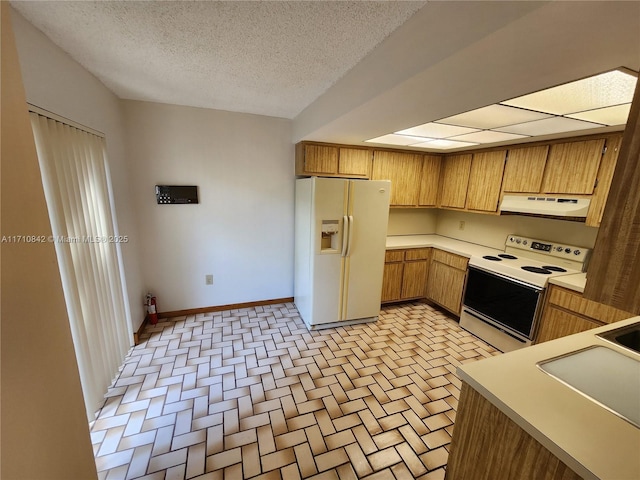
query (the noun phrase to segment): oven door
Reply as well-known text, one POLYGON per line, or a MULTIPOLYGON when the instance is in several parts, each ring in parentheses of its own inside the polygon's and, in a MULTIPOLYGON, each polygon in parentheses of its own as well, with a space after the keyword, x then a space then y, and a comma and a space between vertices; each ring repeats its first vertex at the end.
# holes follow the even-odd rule
POLYGON ((468 309, 489 320, 507 329, 510 334, 529 340, 533 339, 536 323, 544 289, 507 277, 470 266, 463 303, 463 309, 468 309))

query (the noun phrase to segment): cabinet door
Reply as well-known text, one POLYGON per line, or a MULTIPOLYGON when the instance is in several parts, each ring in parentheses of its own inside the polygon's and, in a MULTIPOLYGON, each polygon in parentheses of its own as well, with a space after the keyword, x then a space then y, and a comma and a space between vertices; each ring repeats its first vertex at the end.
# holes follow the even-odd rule
POLYGON ((443 207, 460 208, 464 208, 465 206, 471 166, 472 154, 465 154, 463 155, 454 155, 445 157, 442 168, 441 187, 439 193, 439 206, 443 207))
POLYGON ((420 192, 418 206, 436 206, 440 176, 441 165, 442 157, 430 155, 425 155, 423 161, 423 167, 420 188, 420 192))
POLYGON ((403 274, 403 263, 386 263, 384 266, 383 280, 381 302, 387 302, 401 299, 403 274))
POLYGON ((511 149, 509 150, 504 172, 503 187, 503 192, 535 193, 539 193, 541 189, 542 181, 549 149, 548 145, 511 149))
POLYGON ((427 285, 427 297, 431 300, 457 315, 460 315, 462 296, 466 274, 466 271, 457 269, 436 261, 432 261, 430 268, 427 285))
POLYGON ((363 149, 345 148, 340 147, 339 150, 339 160, 338 173, 342 175, 351 176, 361 176, 367 179, 370 175, 372 156, 372 151, 363 149))
POLYGON ((424 297, 426 293, 426 289, 429 265, 428 261, 423 261, 405 262, 402 283, 402 293, 401 295, 403 299, 417 298, 424 297))
POLYGON ((493 212, 497 211, 506 155, 506 150, 478 153, 473 155, 470 173, 466 204, 466 209, 493 212))
POLYGON ((375 151, 374 155, 372 175, 373 180, 391 180, 391 190, 390 205, 395 206, 416 206, 418 202, 421 175, 422 171, 422 155, 396 152, 379 151, 375 151))
POLYGON ((598 172, 597 179, 585 224, 588 226, 599 227, 602 220, 604 209, 609 193, 618 155, 622 141, 622 135, 617 135, 606 138, 606 151, 602 158, 598 172))
POLYGON ((598 327, 604 324, 590 320, 590 319, 559 309, 552 305, 547 305, 540 323, 535 343, 540 343, 598 327))
POLYGON ((338 148, 332 146, 310 145, 304 145, 304 171, 308 173, 329 174, 335 174, 338 170, 338 148))
POLYGON ((542 193, 584 194, 592 194, 605 142, 604 138, 595 140, 555 144, 550 147, 543 180, 542 193))

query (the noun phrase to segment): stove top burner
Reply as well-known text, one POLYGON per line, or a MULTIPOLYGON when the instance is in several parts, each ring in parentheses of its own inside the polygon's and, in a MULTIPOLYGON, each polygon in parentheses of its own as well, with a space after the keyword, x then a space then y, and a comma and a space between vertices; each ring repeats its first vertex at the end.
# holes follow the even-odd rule
POLYGON ((488 255, 481 257, 487 260, 496 261, 502 261, 502 259, 495 256, 488 255))
POLYGON ((521 269, 522 269, 529 272, 548 275, 552 273, 552 271, 546 268, 537 267, 533 266, 522 266, 521 269))
POLYGON ((545 265, 541 268, 555 272, 567 272, 567 270, 561 267, 555 266, 551 266, 545 265))
POLYGON ((498 256, 504 259, 514 260, 518 259, 518 257, 508 254, 499 254, 498 256))

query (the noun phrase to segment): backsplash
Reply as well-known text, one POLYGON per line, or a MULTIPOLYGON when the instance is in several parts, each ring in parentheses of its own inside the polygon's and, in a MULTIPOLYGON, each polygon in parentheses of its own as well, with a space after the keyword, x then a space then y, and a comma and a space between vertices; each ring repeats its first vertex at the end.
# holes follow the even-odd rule
POLYGON ((404 235, 437 234, 494 248, 503 249, 507 235, 514 234, 545 240, 567 243, 593 249, 599 228, 585 226, 583 223, 568 221, 516 215, 489 215, 449 210, 428 209, 393 208, 389 212, 388 235, 404 235), (460 222, 464 222, 463 229, 460 229, 460 222))
POLYGON ((593 249, 599 228, 585 226, 583 223, 516 215, 488 215, 448 210, 437 210, 436 234, 503 250, 506 236, 513 233, 538 239, 566 243, 593 249), (463 229, 460 229, 460 222, 464 222, 463 229))
POLYGON ((387 235, 405 235, 428 234, 432 234, 436 233, 437 209, 432 209, 390 208, 387 235))

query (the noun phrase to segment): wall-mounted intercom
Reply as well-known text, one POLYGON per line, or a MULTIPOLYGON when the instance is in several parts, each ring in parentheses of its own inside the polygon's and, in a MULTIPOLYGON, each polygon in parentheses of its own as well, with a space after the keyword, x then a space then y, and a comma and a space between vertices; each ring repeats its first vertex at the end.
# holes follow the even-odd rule
POLYGON ((182 186, 160 185, 155 185, 157 204, 199 204, 198 197, 197 186, 182 186))

